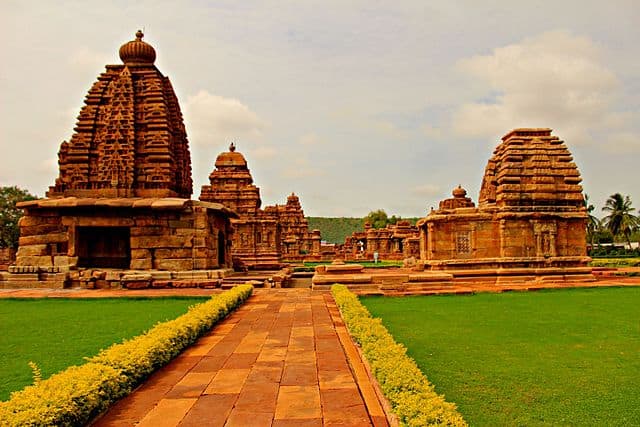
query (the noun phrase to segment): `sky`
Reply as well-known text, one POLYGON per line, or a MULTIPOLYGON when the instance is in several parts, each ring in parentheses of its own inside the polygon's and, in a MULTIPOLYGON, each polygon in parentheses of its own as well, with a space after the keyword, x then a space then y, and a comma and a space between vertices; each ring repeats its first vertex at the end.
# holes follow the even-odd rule
POLYGON ((402 217, 422 217, 461 184, 476 203, 486 163, 503 135, 517 127, 549 127, 568 146, 581 173, 583 186, 598 214, 608 196, 617 192, 631 197, 634 206, 640 209, 640 24, 640 4, 637 0, 583 1, 319 1, 68 1, 2 0, 0 10, 0 185, 16 185, 42 197, 57 175, 57 152, 62 141, 70 139, 84 97, 106 64, 121 64, 117 51, 140 28, 157 53, 156 67, 171 81, 180 102, 192 154, 194 198, 198 197, 216 158, 233 141, 246 158, 264 205, 283 204, 292 191, 299 196, 306 216, 364 216, 376 208, 402 217))

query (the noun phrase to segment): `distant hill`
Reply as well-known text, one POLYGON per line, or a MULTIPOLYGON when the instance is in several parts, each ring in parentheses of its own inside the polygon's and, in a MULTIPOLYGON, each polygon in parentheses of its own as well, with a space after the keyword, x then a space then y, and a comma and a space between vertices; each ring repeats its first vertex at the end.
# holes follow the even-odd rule
POLYGON ((335 243, 340 244, 344 243, 346 237, 357 231, 363 231, 363 218, 354 218, 338 217, 334 218, 324 217, 307 217, 309 224, 309 230, 318 229, 321 231, 322 239, 330 243, 335 243))
MULTIPOLYGON (((344 243, 346 237, 357 231, 363 231, 364 229, 363 218, 333 217, 306 217, 309 223, 309 230, 318 229, 321 231, 322 239, 330 243, 335 243, 340 244, 344 243)), ((415 224, 419 218, 402 218, 414 224, 415 224)))

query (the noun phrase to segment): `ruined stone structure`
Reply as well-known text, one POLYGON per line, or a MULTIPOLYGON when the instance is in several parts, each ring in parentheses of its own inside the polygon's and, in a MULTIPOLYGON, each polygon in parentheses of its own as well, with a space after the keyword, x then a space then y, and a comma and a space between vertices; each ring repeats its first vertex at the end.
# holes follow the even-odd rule
POLYGON ((470 269, 493 269, 491 274, 504 275, 520 274, 527 278, 547 275, 552 279, 562 279, 571 274, 592 278, 587 266, 585 227, 587 218, 582 191, 580 174, 567 147, 558 137, 551 135, 551 129, 515 129, 504 136, 487 165, 481 188, 478 208, 466 195, 466 191, 459 186, 453 192, 453 198, 442 201, 438 210, 433 211, 418 223, 420 230, 420 251, 425 267, 435 270, 470 269))
POLYGON ((223 205, 190 200, 192 192, 191 164, 187 138, 177 98, 168 79, 154 65, 156 54, 154 48, 142 40, 143 34, 139 30, 135 39, 123 45, 119 52, 123 64, 109 65, 89 91, 70 141, 62 143, 59 153, 59 176, 47 194, 47 199, 24 202, 18 205, 26 211, 20 222, 20 241, 15 265, 9 272, 42 275, 31 279, 49 279, 41 274, 58 274, 54 281, 64 281, 66 272, 80 268, 108 268, 146 270, 152 269, 173 271, 224 268, 231 266, 230 245, 231 227, 230 218, 237 216, 223 205))
POLYGON ((215 168, 209 176, 210 184, 202 187, 200 201, 221 203, 238 213, 239 218, 232 221, 235 229, 233 240, 233 256, 248 269, 264 269, 277 268, 283 261, 298 261, 304 258, 319 255, 321 238, 318 230, 310 232, 298 197, 293 193, 289 196, 285 205, 268 206, 262 209, 259 188, 255 186, 245 158, 232 143, 228 152, 220 153, 215 162, 215 168))
POLYGON ((355 232, 346 238, 343 250, 347 259, 354 260, 366 259, 370 260, 374 258, 374 253, 377 252, 380 260, 400 260, 412 257, 419 258, 419 235, 418 228, 412 225, 407 221, 399 221, 395 224, 387 225, 385 228, 379 229, 372 228, 370 224, 366 223, 364 232, 355 232))

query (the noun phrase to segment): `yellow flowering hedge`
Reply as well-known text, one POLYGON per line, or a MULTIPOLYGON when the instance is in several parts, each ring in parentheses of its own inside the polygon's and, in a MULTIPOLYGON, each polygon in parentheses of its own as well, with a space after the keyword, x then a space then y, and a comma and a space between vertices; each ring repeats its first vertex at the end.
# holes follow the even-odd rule
POLYGON ((116 344, 88 359, 88 363, 80 366, 72 366, 63 371, 24 389, 13 393, 9 401, 0 402, 0 426, 61 426, 84 425, 118 399, 126 395, 155 370, 164 365, 248 298, 254 289, 251 285, 240 285, 226 292, 214 296, 206 302, 191 307, 187 313, 171 321, 160 323, 145 333, 120 344, 116 344))
POLYGON ((383 325, 381 319, 373 318, 369 312, 345 285, 332 285, 331 291, 351 334, 360 347, 371 368, 372 372, 402 425, 413 426, 467 426, 466 422, 457 411, 455 404, 446 402, 443 396, 437 394, 434 389, 413 360, 406 353, 406 348, 400 344, 396 343, 392 336, 383 325))

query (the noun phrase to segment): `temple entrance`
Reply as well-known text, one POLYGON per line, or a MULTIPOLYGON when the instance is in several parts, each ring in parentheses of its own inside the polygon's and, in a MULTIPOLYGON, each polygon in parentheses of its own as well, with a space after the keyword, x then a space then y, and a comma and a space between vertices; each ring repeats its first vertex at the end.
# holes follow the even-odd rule
POLYGON ((131 261, 130 240, 130 229, 127 227, 77 227, 77 243, 78 267, 113 268, 128 269, 131 261))
POLYGON ((226 240, 224 235, 220 230, 218 233, 218 266, 221 267, 225 266, 225 250, 226 240))

